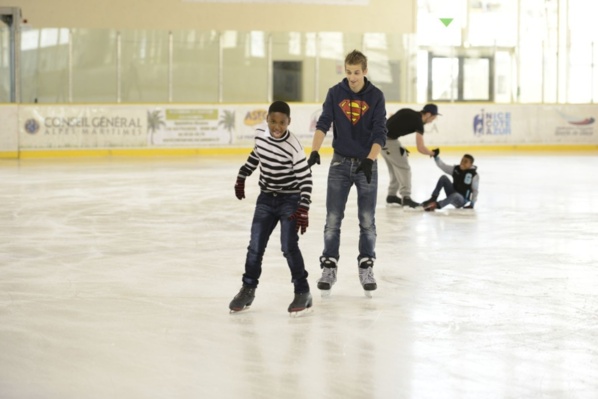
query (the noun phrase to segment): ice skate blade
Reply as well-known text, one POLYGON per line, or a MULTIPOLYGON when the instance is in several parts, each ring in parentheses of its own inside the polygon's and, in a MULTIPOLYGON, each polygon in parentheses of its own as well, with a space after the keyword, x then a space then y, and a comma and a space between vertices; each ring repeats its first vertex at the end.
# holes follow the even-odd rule
POLYGON ((329 289, 327 290, 320 290, 321 296, 323 298, 327 298, 331 296, 331 290, 329 289))
POLYGON ((289 312, 289 316, 292 318, 296 318, 303 317, 307 315, 312 312, 312 308, 310 307, 302 310, 298 311, 289 312))
POLYGON ((466 209, 460 208, 458 209, 450 209, 446 210, 446 214, 448 215, 452 215, 468 217, 475 217, 475 210, 473 209, 466 209))
POLYGON ((373 297, 372 292, 374 291, 368 290, 364 290, 364 294, 367 298, 371 298, 373 297))
POLYGON ((249 308, 251 307, 247 306, 242 309, 238 310, 229 309, 229 314, 238 314, 236 313, 246 312, 244 311, 251 309, 249 308))

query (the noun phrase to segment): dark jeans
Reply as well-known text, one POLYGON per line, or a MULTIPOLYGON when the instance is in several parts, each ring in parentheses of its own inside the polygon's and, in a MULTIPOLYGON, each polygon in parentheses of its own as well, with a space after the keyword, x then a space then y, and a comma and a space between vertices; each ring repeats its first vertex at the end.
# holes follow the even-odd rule
POLYGON ((358 261, 364 258, 375 259, 376 230, 375 221, 375 211, 377 199, 378 173, 377 162, 373 162, 371 183, 368 183, 363 172, 355 173, 361 162, 359 159, 343 157, 335 153, 329 167, 326 204, 327 210, 326 223, 324 233, 324 249, 322 256, 338 260, 340 256, 339 252, 342 220, 343 220, 347 200, 352 186, 355 185, 357 190, 357 201, 359 225, 360 229, 358 261))
POLYGON ((296 221, 288 218, 298 209, 300 194, 276 194, 260 193, 257 200, 251 230, 251 236, 246 259, 245 270, 243 277, 243 285, 254 288, 258 285, 262 270, 262 260, 270 237, 276 225, 280 222, 281 230, 281 249, 290 269, 296 293, 309 292, 309 287, 304 262, 298 243, 299 239, 296 229, 296 221))
POLYGON ((438 202, 438 208, 442 208, 448 205, 452 205, 456 208, 460 208, 464 206, 466 202, 464 196, 456 191, 454 187, 452 182, 448 176, 444 175, 439 178, 439 179, 435 188, 432 194, 433 197, 437 198, 439 195, 441 190, 444 189, 446 196, 444 200, 438 202))

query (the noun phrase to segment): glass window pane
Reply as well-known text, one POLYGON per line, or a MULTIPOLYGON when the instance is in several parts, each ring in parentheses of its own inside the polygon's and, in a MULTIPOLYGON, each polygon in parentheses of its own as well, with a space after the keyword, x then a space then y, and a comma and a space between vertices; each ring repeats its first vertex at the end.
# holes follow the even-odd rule
POLYGON ((556 101, 558 79, 557 74, 557 62, 556 53, 557 33, 556 2, 547 2, 543 0, 520 0, 520 4, 522 20, 520 26, 520 31, 518 55, 519 74, 518 79, 518 86, 519 94, 516 100, 523 103, 544 102, 552 102, 556 101))
POLYGON ((267 48, 266 37, 254 34, 250 32, 235 32, 235 34, 225 34, 225 40, 226 44, 223 48, 223 102, 267 102, 269 97, 268 88, 268 60, 264 53, 263 56, 259 50, 260 47, 267 48))
POLYGON ((594 41, 598 41, 598 30, 595 25, 596 20, 596 16, 598 13, 598 2, 594 1, 568 1, 568 21, 571 37, 571 42, 575 43, 580 40, 594 41))
POLYGON ((173 32, 173 102, 218 102, 219 88, 219 47, 220 35, 215 31, 200 31, 193 30, 173 32))
POLYGON ((76 103, 107 102, 117 102, 117 72, 116 31, 112 30, 88 29, 77 29, 72 31, 73 50, 72 73, 72 101, 76 103))
POLYGON ((591 102, 594 103, 598 102, 598 40, 592 43, 593 64, 592 77, 590 83, 591 88, 592 86, 592 98, 591 102))
POLYGON ((0 26, 0 102, 5 103, 11 101, 10 96, 11 87, 10 82, 10 30, 5 26, 0 26))
MULTIPOLYGON (((519 86, 520 91, 519 96, 519 101, 524 103, 539 102, 543 102, 543 80, 543 71, 546 66, 542 61, 542 46, 534 45, 526 45, 522 47, 519 55, 521 68, 520 67, 519 86)), ((551 92, 547 89, 545 95, 551 92)))
POLYGON ((428 72, 429 64, 429 52, 424 50, 419 50, 417 53, 417 71, 416 75, 419 77, 416 79, 417 89, 417 100, 416 102, 420 103, 428 101, 428 84, 431 82, 428 82, 429 70, 428 72))
POLYGON ((569 94, 567 99, 569 102, 578 103, 592 102, 597 100, 595 90, 595 81, 598 70, 598 65, 596 62, 596 54, 598 39, 598 30, 595 25, 596 14, 598 13, 598 2, 590 2, 572 1, 568 3, 569 5, 569 17, 570 40, 571 46, 569 55, 570 65, 570 70, 568 71, 569 83, 569 94))
POLYGON ((576 103, 588 103, 592 101, 592 88, 593 68, 592 64, 593 58, 592 49, 592 43, 588 42, 584 43, 576 43, 571 46, 569 56, 570 62, 568 75, 569 79, 567 102, 576 103))
POLYGON ((57 103, 65 103, 69 102, 68 91, 69 85, 68 70, 69 48, 69 32, 65 29, 31 29, 21 33, 21 90, 22 102, 57 103), (51 33, 44 32, 49 30, 51 33))
POLYGON ((494 100, 495 102, 506 103, 511 102, 513 91, 513 82, 514 80, 512 74, 513 60, 512 53, 505 51, 497 51, 495 55, 495 72, 496 74, 494 100))
POLYGON ((168 31, 144 30, 129 30, 121 32, 122 82, 121 94, 123 102, 148 102, 165 103, 169 101, 168 81, 169 77, 169 35, 168 31))
POLYGON ((470 2, 467 28, 468 32, 466 40, 470 45, 479 46, 515 46, 517 42, 517 31, 518 19, 517 0, 494 0, 490 2, 482 1, 474 1, 470 2))
MULTIPOLYGON (((536 82, 538 82, 538 78, 541 83, 536 83, 543 89, 541 96, 538 101, 552 103, 557 102, 558 82, 558 52, 556 44, 552 45, 548 45, 544 44, 540 46, 542 53, 541 53, 536 49, 530 49, 530 57, 537 57, 537 62, 543 63, 539 66, 541 73, 536 78, 536 82)), ((528 73, 533 73, 532 66, 528 58, 524 62, 522 57, 522 70, 524 70, 528 73)))
MULTIPOLYGON (((319 101, 323 101, 327 95, 328 89, 338 83, 345 78, 345 71, 344 60, 347 54, 355 49, 362 50, 363 42, 362 34, 358 33, 326 32, 321 32, 318 34, 319 40, 319 90, 318 97, 319 101)), ((368 56, 367 51, 364 55, 368 56)))
POLYGON ((465 58, 463 64, 463 100, 477 100, 486 101, 490 100, 489 94, 490 84, 490 60, 487 58, 481 58, 477 59, 473 58, 465 58))
POLYGON ((417 13, 418 39, 420 45, 425 46, 457 46, 461 45, 462 28, 466 26, 466 14, 467 0, 419 0, 417 13), (441 20, 445 18, 453 19, 447 27, 441 20))
POLYGON ((301 71, 301 84, 302 101, 311 102, 315 102, 315 88, 316 76, 315 53, 309 54, 308 47, 309 40, 308 35, 314 36, 313 34, 297 32, 276 32, 272 34, 272 59, 274 63, 285 62, 300 62, 302 66, 301 71))
POLYGON ((432 61, 432 100, 458 100, 458 87, 459 63, 458 58, 433 57, 432 61))
POLYGON ((366 33, 363 38, 364 46, 364 52, 368 58, 368 76, 375 85, 383 91, 386 101, 401 101, 400 88, 400 67, 406 51, 403 45, 402 35, 397 35, 382 33, 366 33))

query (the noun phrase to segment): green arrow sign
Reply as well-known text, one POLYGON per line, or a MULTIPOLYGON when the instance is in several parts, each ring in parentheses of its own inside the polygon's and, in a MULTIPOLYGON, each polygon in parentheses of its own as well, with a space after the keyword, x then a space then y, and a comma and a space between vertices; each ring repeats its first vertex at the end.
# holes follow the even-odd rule
POLYGON ((453 18, 440 18, 440 21, 446 26, 444 27, 448 27, 449 25, 453 20, 453 18))

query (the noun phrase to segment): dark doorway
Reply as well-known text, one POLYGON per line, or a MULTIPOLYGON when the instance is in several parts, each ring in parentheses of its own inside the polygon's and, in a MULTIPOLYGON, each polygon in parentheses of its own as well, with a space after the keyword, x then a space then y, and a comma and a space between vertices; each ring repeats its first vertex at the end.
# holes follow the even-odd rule
POLYGON ((302 102, 302 61, 273 61, 273 100, 277 100, 291 102, 302 102))

